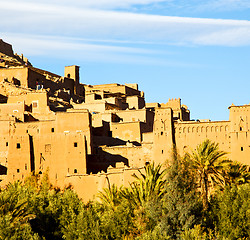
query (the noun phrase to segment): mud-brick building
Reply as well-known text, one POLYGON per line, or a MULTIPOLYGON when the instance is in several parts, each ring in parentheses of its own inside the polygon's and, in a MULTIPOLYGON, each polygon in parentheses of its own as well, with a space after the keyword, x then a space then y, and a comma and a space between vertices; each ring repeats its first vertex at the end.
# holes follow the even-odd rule
POLYGON ((180 154, 195 148, 201 142, 207 138, 219 143, 221 149, 227 152, 230 159, 239 161, 245 164, 249 164, 250 148, 250 105, 237 106, 231 105, 229 109, 229 120, 223 121, 197 120, 190 120, 190 113, 187 106, 181 104, 181 99, 169 99, 167 103, 146 103, 143 92, 139 90, 137 84, 117 84, 89 85, 81 83, 79 77, 79 66, 65 66, 65 75, 61 76, 35 67, 22 55, 14 54, 11 46, 0 39, 0 186, 16 180, 22 180, 32 172, 42 175, 48 170, 50 180, 55 186, 63 187, 71 184, 83 200, 89 200, 109 182, 119 185, 127 185, 132 179, 130 175, 149 162, 163 163, 170 159, 173 144, 177 147, 180 154))

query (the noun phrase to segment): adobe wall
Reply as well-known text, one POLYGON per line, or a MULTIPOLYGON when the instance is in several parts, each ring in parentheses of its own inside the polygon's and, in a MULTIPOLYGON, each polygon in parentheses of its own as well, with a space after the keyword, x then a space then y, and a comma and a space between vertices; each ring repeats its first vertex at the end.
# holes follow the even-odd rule
POLYGON ((74 190, 78 193, 79 197, 85 202, 87 202, 94 199, 98 200, 98 193, 104 189, 102 188, 107 188, 110 183, 110 185, 115 184, 119 187, 122 186, 128 187, 130 182, 131 183, 136 179, 131 175, 135 174, 139 176, 138 169, 131 169, 126 167, 119 167, 119 164, 118 167, 114 169, 113 168, 109 168, 107 173, 102 172, 102 173, 78 176, 70 176, 65 179, 65 185, 72 185, 74 190))
POLYGON ((48 167, 49 171, 49 176, 52 183, 56 185, 63 186, 65 178, 68 175, 86 174, 87 171, 86 166, 86 141, 84 133, 52 133, 50 134, 38 134, 33 137, 34 149, 35 166, 36 172, 44 173, 48 167))
POLYGON ((241 161, 242 163, 247 164, 249 165, 250 147, 250 125, 248 122, 250 118, 250 105, 236 106, 233 105, 229 107, 230 111, 230 114, 229 119, 231 123, 231 155, 233 160, 241 161))
POLYGON ((128 108, 131 109, 141 109, 145 107, 145 102, 144 97, 136 96, 128 96, 126 99, 127 104, 128 102, 128 108))
POLYGON ((120 111, 116 111, 116 115, 120 118, 122 122, 133 122, 137 121, 146 122, 147 120, 147 110, 145 109, 141 109, 139 110, 130 110, 120 111))
POLYGON ((0 69, 0 82, 4 80, 5 79, 9 82, 16 84, 22 87, 26 88, 30 87, 28 85, 28 68, 20 67, 16 67, 18 68, 8 68, 0 69))
POLYGON ((230 121, 203 122, 189 121, 191 122, 177 122, 174 124, 175 130, 175 140, 177 148, 180 154, 183 156, 184 152, 194 150, 196 146, 206 139, 209 139, 214 142, 219 143, 220 150, 228 152, 230 157, 231 150, 230 127, 230 121))
POLYGON ((27 135, 23 136, 17 135, 13 135, 9 137, 8 148, 8 162, 7 179, 5 179, 9 182, 10 181, 22 180, 31 172, 30 163, 30 145, 29 136, 27 135))
POLYGON ((85 135, 86 136, 87 148, 87 154, 91 154, 92 152, 92 147, 91 128, 91 124, 90 115, 88 111, 89 110, 75 110, 75 111, 64 113, 59 113, 61 112, 56 113, 56 122, 55 131, 62 132, 72 132, 81 133, 85 135))
POLYGON ((131 143, 127 143, 127 145, 116 146, 110 147, 100 147, 99 155, 103 155, 103 156, 105 160, 105 155, 107 156, 106 158, 107 162, 109 160, 115 162, 118 157, 116 156, 120 156, 123 158, 127 160, 127 165, 130 167, 139 167, 144 166, 146 162, 152 162, 152 154, 153 144, 149 143, 145 143, 140 146, 136 146, 131 143))
POLYGON ((170 160, 171 158, 174 141, 173 134, 173 112, 171 108, 157 108, 155 111, 154 131, 153 132, 153 158, 156 164, 163 164, 170 160))
POLYGON ((141 122, 137 121, 138 122, 128 122, 112 123, 110 127, 110 129, 112 132, 112 137, 122 139, 120 140, 128 141, 132 142, 135 141, 139 143, 141 142, 141 122))
POLYGON ((15 95, 10 95, 7 102, 8 104, 12 104, 22 102, 31 107, 31 111, 32 113, 43 114, 45 115, 50 113, 50 111, 48 105, 48 99, 47 92, 45 91, 40 90, 40 91, 28 93, 24 93, 20 95, 21 94, 15 95))

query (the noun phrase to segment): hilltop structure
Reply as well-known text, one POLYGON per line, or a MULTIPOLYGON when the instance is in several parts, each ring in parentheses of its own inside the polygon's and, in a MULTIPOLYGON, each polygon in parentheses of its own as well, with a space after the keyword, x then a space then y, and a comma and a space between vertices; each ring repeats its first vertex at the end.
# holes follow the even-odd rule
POLYGON ((80 83, 79 74, 79 66, 66 66, 64 76, 62 76, 33 67, 27 58, 13 53, 12 46, 0 40, 0 178, 2 186, 9 182, 24 178, 34 171, 42 175, 49 169, 49 176, 52 183, 60 187, 71 184, 83 200, 90 199, 109 182, 119 185, 127 185, 131 178, 131 174, 149 162, 163 163, 169 158, 174 143, 181 154, 195 147, 206 138, 219 143, 221 150, 227 151, 230 159, 240 161, 245 164, 249 164, 250 148, 250 127, 248 123, 250 116, 250 105, 237 106, 231 105, 229 108, 230 112, 229 121, 190 120, 190 113, 187 106, 181 104, 181 99, 171 99, 166 103, 145 103, 144 93, 138 90, 138 84, 118 84, 88 85, 80 83))

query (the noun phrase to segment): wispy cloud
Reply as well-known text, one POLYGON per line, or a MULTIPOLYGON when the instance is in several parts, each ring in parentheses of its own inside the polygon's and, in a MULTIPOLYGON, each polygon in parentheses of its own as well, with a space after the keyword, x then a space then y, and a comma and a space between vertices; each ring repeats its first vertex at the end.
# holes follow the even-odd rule
POLYGON ((160 3, 167 3, 175 1, 173 0, 125 0, 121 1, 113 0, 83 0, 85 1, 79 0, 74 0, 70 1, 66 0, 53 0, 53 2, 49 0, 42 0, 44 1, 39 0, 34 3, 34 1, 32 0, 25 0, 21 2, 15 0, 11 0, 7 2, 3 0, 0 1, 1 2, 8 5, 5 7, 11 7, 15 8, 17 6, 21 6, 21 9, 26 7, 24 6, 29 5, 35 5, 39 6, 41 4, 52 4, 58 6, 63 6, 70 7, 74 6, 77 8, 83 8, 104 9, 122 9, 129 8, 136 5, 144 5, 160 3))
MULTIPOLYGON (((157 44, 194 45, 244 46, 250 46, 250 21, 242 20, 229 20, 162 16, 158 15, 140 14, 118 11, 89 8, 97 5, 97 1, 75 1, 76 5, 72 6, 66 5, 66 0, 49 2, 48 0, 42 1, 22 1, 8 0, 7 2, 0 0, 1 8, 1 17, 5 21, 0 21, 0 27, 2 34, 5 33, 10 42, 25 49, 25 43, 30 54, 43 54, 45 48, 55 51, 58 49, 62 49, 70 51, 77 49, 81 49, 81 53, 85 52, 100 56, 103 52, 112 54, 116 53, 123 54, 152 55, 152 52, 145 44, 157 44), (145 46, 138 48, 133 46, 140 43, 145 46), (11 34, 19 35, 19 38, 11 38, 11 34), (100 44, 96 43, 99 41, 103 42, 100 44)), ((157 2, 161 2, 161 0, 126 0, 122 3, 128 6, 135 4, 147 4, 157 2)), ((102 0, 101 4, 109 4, 113 6, 118 6, 115 0, 102 0)))

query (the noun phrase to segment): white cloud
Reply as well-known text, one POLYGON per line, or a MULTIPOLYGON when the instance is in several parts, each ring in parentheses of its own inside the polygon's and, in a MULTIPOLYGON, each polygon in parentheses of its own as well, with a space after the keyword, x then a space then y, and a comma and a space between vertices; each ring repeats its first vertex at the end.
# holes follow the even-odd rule
MULTIPOLYGON (((141 48, 132 47, 128 47, 128 44, 161 44, 208 45, 239 46, 245 45, 250 46, 250 21, 242 20, 205 19, 199 18, 174 17, 144 14, 138 14, 126 12, 112 11, 84 8, 90 6, 91 1, 76 1, 80 7, 76 7, 70 2, 71 6, 64 5, 66 1, 60 1, 60 4, 56 5, 59 1, 47 2, 49 1, 23 2, 10 0, 1 5, 2 0, 0 0, 1 8, 1 18, 5 20, 0 22, 0 28, 2 33, 9 33, 4 35, 14 46, 18 46, 17 38, 23 50, 26 42, 28 54, 43 54, 46 48, 54 51, 64 49, 67 51, 81 49, 81 53, 85 52, 97 54, 105 53, 140 54, 153 54, 145 46, 141 48), (11 37, 11 34, 17 34, 19 38, 11 37), (103 44, 96 44, 99 40, 103 44), (38 39, 38 35, 43 36, 38 39), (50 36, 58 36, 55 38, 50 36)), ((161 0, 127 0, 122 3, 128 5, 136 3, 141 4, 160 2, 161 0)), ((116 0, 102 0, 101 3, 109 3, 115 5, 116 0)))
POLYGON ((32 0, 26 0, 21 2, 19 1, 13 0, 9 0, 7 3, 5 0, 1 0, 0 3, 4 4, 6 9, 6 7, 14 9, 18 7, 20 10, 24 8, 29 5, 33 5, 32 6, 33 9, 34 5, 41 6, 41 4, 48 5, 48 4, 56 6, 63 6, 70 7, 70 9, 73 5, 75 8, 84 8, 105 9, 110 9, 129 8, 135 5, 141 5, 154 4, 156 3, 171 2, 175 0, 125 0, 121 1, 115 0, 83 0, 85 1, 79 0, 52 0, 54 1, 46 0, 38 0, 35 2, 32 0))

